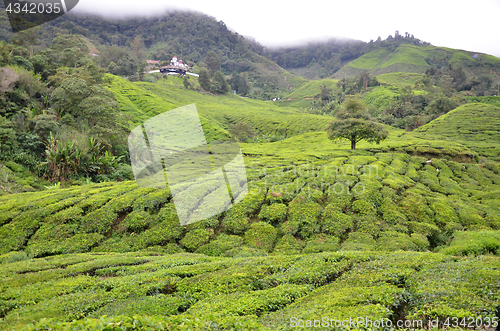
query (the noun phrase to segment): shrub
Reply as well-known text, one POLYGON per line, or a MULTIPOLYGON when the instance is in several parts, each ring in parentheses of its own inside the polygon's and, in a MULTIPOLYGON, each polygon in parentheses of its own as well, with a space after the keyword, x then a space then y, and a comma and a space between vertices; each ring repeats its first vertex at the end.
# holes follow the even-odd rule
POLYGON ((289 205, 289 214, 288 219, 293 223, 298 223, 299 227, 298 233, 301 238, 307 238, 314 234, 314 233, 318 233, 320 229, 319 218, 321 214, 321 206, 314 202, 306 202, 292 201, 289 205))
POLYGON ((102 242, 96 247, 92 248, 92 252, 121 252, 119 253, 134 251, 140 248, 131 246, 135 246, 133 241, 138 237, 133 232, 131 235, 125 236, 120 236, 116 234, 110 238, 102 242))
POLYGON ((264 193, 258 190, 250 189, 244 199, 236 206, 238 206, 244 210, 249 214, 255 214, 261 207, 265 199, 265 197, 264 193))
POLYGON ((304 247, 304 242, 300 240, 295 238, 294 236, 287 234, 286 234, 281 238, 279 239, 273 251, 273 253, 280 254, 286 254, 284 255, 293 254, 299 254, 304 247))
POLYGON ((268 206, 269 205, 264 205, 261 210, 259 214, 259 218, 262 220, 267 221, 271 223, 278 223, 282 222, 286 219, 287 207, 285 204, 279 203, 275 203, 268 206))
POLYGON ((412 233, 410 238, 420 251, 424 251, 428 250, 430 245, 428 240, 426 236, 421 234, 416 233, 412 233))
POLYGON ((437 176, 438 172, 437 169, 429 165, 425 165, 427 166, 424 166, 424 171, 419 171, 420 177, 420 182, 427 186, 427 187, 433 191, 437 192, 444 193, 444 189, 440 186, 438 177, 437 176))
POLYGON ((339 243, 339 239, 337 237, 331 236, 324 234, 317 234, 308 239, 305 247, 302 251, 302 253, 311 253, 328 252, 337 251, 340 247, 339 243))
POLYGON ((500 251, 500 231, 461 231, 455 233, 453 238, 449 246, 442 248, 439 252, 444 254, 453 255, 475 255, 490 254, 499 255, 500 251))
POLYGON ((0 256, 0 264, 3 264, 15 262, 26 260, 29 258, 27 254, 23 251, 11 251, 11 252, 1 255, 0 256))
POLYGON ((402 209, 389 198, 385 198, 380 208, 384 221, 391 225, 395 228, 397 228, 401 231, 406 232, 408 231, 407 226, 407 218, 402 209))
POLYGON ((204 254, 210 256, 224 256, 225 253, 230 250, 239 247, 243 244, 243 238, 238 236, 232 235, 221 234, 217 239, 213 241, 198 248, 195 252, 196 253, 204 254))
POLYGON ((491 185, 492 181, 484 175, 481 169, 478 165, 470 164, 468 165, 467 166, 467 173, 478 182, 481 186, 485 187, 491 185))
POLYGON ((189 251, 193 252, 198 248, 207 243, 210 239, 211 235, 213 235, 213 229, 195 229, 195 230, 188 232, 180 242, 180 244, 184 247, 189 251))
POLYGON ((258 222, 252 224, 247 232, 245 232, 244 238, 246 244, 252 247, 264 250, 264 251, 269 252, 272 250, 277 234, 277 230, 271 225, 267 223, 262 222, 258 222))
POLYGON ((200 301, 194 304, 188 311, 191 314, 204 316, 208 312, 215 312, 216 315, 259 315, 265 312, 274 311, 278 310, 293 302, 297 299, 306 295, 310 290, 310 286, 287 284, 283 284, 273 288, 257 291, 253 291, 243 294, 239 293, 233 294, 223 294, 200 301))
POLYGON ((405 250, 403 251, 412 250, 417 250, 418 248, 417 246, 411 239, 407 234, 394 232, 390 231, 387 231, 382 233, 381 237, 378 240, 378 249, 384 251, 391 251, 405 250))
POLYGON ((173 204, 169 204, 161 209, 159 214, 157 216, 159 223, 151 228, 139 234, 135 242, 135 246, 139 248, 145 248, 149 246, 161 245, 165 245, 168 243, 176 242, 185 232, 185 228, 180 225, 174 210, 173 204))
POLYGON ((222 225, 227 233, 234 234, 242 234, 248 229, 250 225, 250 221, 245 209, 240 203, 234 207, 228 210, 222 222, 222 225))
POLYGON ((352 211, 364 216, 367 215, 374 215, 376 214, 376 210, 373 205, 368 202, 364 200, 355 200, 352 205, 352 211))
POLYGON ((330 204, 326 206, 326 207, 322 216, 321 228, 321 232, 332 235, 338 237, 343 237, 346 232, 353 228, 354 222, 352 216, 342 213, 335 204, 330 204))
POLYGON ((416 233, 424 235, 428 237, 440 233, 440 229, 434 224, 427 223, 421 222, 416 222, 410 221, 408 223, 410 230, 414 233, 416 233))
POLYGON ((293 221, 289 220, 281 224, 279 228, 281 233, 284 234, 293 235, 297 234, 300 228, 300 223, 297 221, 293 221))
POLYGON ((351 232, 347 240, 342 244, 341 249, 343 251, 360 251, 375 250, 377 244, 375 240, 374 240, 372 236, 366 233, 358 232, 351 232))
POLYGON ((459 222, 458 216, 453 207, 448 200, 443 198, 444 199, 432 199, 429 204, 432 210, 434 211, 436 224, 441 227, 444 227, 447 223, 452 222, 456 223, 459 222))
POLYGON ((264 256, 268 254, 263 250, 246 246, 239 246, 241 247, 234 248, 229 250, 224 253, 224 256, 229 257, 239 258, 246 257, 251 257, 264 256))
POLYGON ((433 216, 433 212, 428 206, 425 197, 412 192, 406 195, 402 200, 400 204, 410 222, 411 221, 426 223, 432 223, 433 216))
POLYGON ((148 228, 151 222, 152 216, 148 213, 144 211, 133 211, 132 213, 128 214, 122 222, 122 226, 125 232, 140 232, 148 228))
POLYGON ((464 190, 457 182, 450 178, 446 177, 441 177, 440 175, 439 180, 439 182, 442 188, 444 193, 447 195, 458 195, 466 197, 468 193, 464 191, 464 190))
POLYGON ((341 212, 347 212, 350 210, 352 203, 352 196, 347 194, 338 194, 330 193, 328 197, 329 205, 341 212))
POLYGON ((380 236, 379 235, 384 228, 384 225, 383 221, 374 216, 357 216, 359 217, 355 217, 355 222, 357 231, 369 234, 374 237, 380 236))
POLYGON ((339 276, 345 271, 350 268, 352 262, 347 258, 341 254, 329 253, 319 253, 321 254, 299 256, 295 258, 294 263, 288 266, 279 268, 276 272, 268 276, 266 280, 271 284, 281 284, 285 283, 302 284, 309 284, 315 287, 319 287, 331 282, 339 276))
POLYGON ((475 208, 468 202, 457 201, 455 204, 460 222, 465 228, 470 229, 478 229, 485 226, 484 218, 482 216, 479 210, 475 208))

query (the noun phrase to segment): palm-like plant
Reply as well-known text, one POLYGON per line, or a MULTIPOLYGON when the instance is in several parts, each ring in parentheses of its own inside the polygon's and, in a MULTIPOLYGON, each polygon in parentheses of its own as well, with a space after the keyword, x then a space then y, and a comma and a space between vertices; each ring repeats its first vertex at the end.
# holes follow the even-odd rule
POLYGON ((37 166, 48 165, 48 173, 46 177, 50 177, 51 181, 63 181, 68 180, 72 175, 85 174, 88 176, 94 176, 100 174, 105 174, 109 173, 115 169, 120 158, 117 158, 107 151, 103 153, 103 148, 102 143, 93 138, 89 138, 85 149, 80 150, 76 144, 68 139, 65 143, 58 141, 50 132, 50 139, 46 145, 46 161, 37 166))
POLYGON ((81 152, 74 142, 68 140, 64 143, 55 139, 51 131, 49 141, 46 145, 46 157, 47 161, 37 165, 40 166, 47 164, 49 173, 52 180, 65 181, 74 174, 78 173, 80 168, 81 162, 85 155, 85 151, 81 152))

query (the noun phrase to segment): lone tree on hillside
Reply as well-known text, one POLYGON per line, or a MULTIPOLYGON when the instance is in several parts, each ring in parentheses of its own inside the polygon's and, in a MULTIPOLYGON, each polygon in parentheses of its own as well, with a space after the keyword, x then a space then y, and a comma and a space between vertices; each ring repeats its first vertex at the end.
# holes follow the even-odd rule
POLYGON ((327 128, 327 133, 330 140, 342 139, 348 139, 351 143, 351 149, 355 149, 358 142, 364 139, 369 142, 375 142, 378 144, 382 141, 387 138, 389 134, 383 126, 373 121, 370 115, 365 110, 364 104, 356 98, 351 97, 346 99, 343 105, 343 108, 338 111, 336 115, 337 120, 330 123, 327 128))

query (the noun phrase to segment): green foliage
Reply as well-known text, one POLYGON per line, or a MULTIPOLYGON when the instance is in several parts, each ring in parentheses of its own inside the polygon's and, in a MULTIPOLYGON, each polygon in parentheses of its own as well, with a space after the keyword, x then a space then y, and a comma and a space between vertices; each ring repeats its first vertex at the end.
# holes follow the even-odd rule
POLYGON ((256 134, 252 127, 245 123, 237 123, 235 124, 230 124, 229 130, 231 134, 232 137, 241 142, 250 142, 256 135, 256 134))
POLYGON ((328 252, 337 251, 339 248, 339 238, 323 234, 318 234, 313 236, 308 240, 307 239, 306 245, 302 251, 302 253, 311 253, 328 252))
POLYGON ((200 247, 196 251, 196 253, 203 254, 211 256, 224 256, 225 253, 229 251, 239 247, 243 244, 243 239, 239 236, 222 234, 215 240, 211 241, 211 242, 200 247))
POLYGON ((322 211, 321 207, 318 203, 314 202, 303 202, 301 201, 303 197, 299 197, 298 199, 293 201, 289 204, 289 208, 288 221, 283 226, 287 223, 291 224, 295 228, 290 232, 284 232, 292 235, 296 233, 302 238, 308 238, 312 235, 320 231, 320 226, 319 219, 322 211))
POLYGON ((237 205, 229 210, 226 214, 222 222, 224 228, 228 233, 237 234, 242 234, 248 229, 250 225, 250 221, 246 209, 239 205, 237 205))
POLYGON ((134 232, 140 232, 148 228, 151 222, 151 215, 144 211, 134 211, 126 216, 122 223, 124 230, 131 233, 134 232))
POLYGON ((220 59, 214 51, 211 51, 206 54, 205 58, 205 62, 209 71, 210 71, 211 76, 213 77, 216 72, 220 69, 221 65, 221 61, 220 59))
POLYGON ((207 91, 210 91, 211 84, 210 81, 210 77, 209 73, 206 69, 202 68, 200 71, 199 76, 199 81, 201 88, 202 88, 207 91))
POLYGON ((16 139, 16 135, 12 125, 9 124, 6 119, 0 116, 0 152, 4 155, 12 153, 18 145, 16 139))
POLYGON ((292 255, 293 254, 299 254, 302 250, 303 249, 305 244, 300 240, 289 234, 286 234, 278 240, 275 247, 273 251, 273 253, 278 254, 292 255))
POLYGON ((206 314, 207 310, 212 309, 222 316, 227 315, 260 315, 265 312, 278 310, 293 302, 297 299, 305 295, 309 290, 310 286, 285 284, 274 288, 258 291, 251 292, 245 295, 237 294, 222 295, 206 300, 200 301, 191 307, 188 312, 194 315, 202 315, 206 314))
POLYGON ((101 142, 89 137, 86 149, 80 150, 76 144, 68 139, 65 143, 56 139, 51 132, 50 139, 45 152, 47 161, 38 166, 48 164, 48 176, 51 181, 57 180, 62 181, 67 180, 72 177, 85 174, 94 178, 100 174, 109 174, 117 168, 118 158, 112 155, 107 151, 103 152, 103 148, 101 142))
POLYGON ((499 278, 498 265, 498 259, 491 257, 480 257, 454 260, 436 265, 429 265, 409 278, 410 290, 414 295, 414 306, 407 315, 412 318, 420 318, 429 319, 437 317, 444 322, 449 317, 455 317, 459 319, 471 317, 481 317, 483 321, 490 320, 496 315, 498 304, 498 285, 490 285, 490 280, 499 278))
POLYGON ((417 246, 411 238, 407 234, 395 232, 390 232, 388 231, 383 233, 381 237, 378 240, 379 249, 385 251, 411 250, 417 250, 417 246))
POLYGON ((361 232, 353 232, 349 234, 348 239, 342 244, 341 249, 343 251, 368 251, 376 249, 376 242, 370 234, 361 232))
POLYGON ((243 96, 247 95, 250 91, 250 86, 245 76, 246 75, 241 75, 235 72, 233 72, 233 73, 228 81, 229 84, 232 90, 239 94, 243 96))
POLYGON ((455 255, 480 255, 487 254, 500 255, 500 231, 460 231, 455 233, 453 239, 448 247, 444 247, 439 251, 444 254, 455 255))
POLYGON ((24 257, 15 261, 3 262, 1 274, 5 287, 0 296, 0 305, 3 317, 0 326, 5 329, 48 327, 55 329, 79 328, 102 329, 116 329, 125 327, 167 329, 178 328, 195 329, 206 328, 208 321, 223 328, 256 329, 278 329, 284 324, 282 316, 289 315, 302 319, 311 318, 321 312, 338 314, 336 318, 354 318, 360 313, 369 318, 388 318, 399 305, 406 301, 405 318, 423 318, 446 317, 458 312, 467 316, 493 317, 498 300, 496 296, 498 258, 448 258, 442 254, 399 252, 382 253, 364 252, 338 252, 293 256, 275 255, 267 257, 217 258, 194 254, 161 255, 147 251, 132 253, 75 254, 29 260, 24 257), (98 317, 109 314, 114 317, 98 317))
POLYGON ((277 230, 271 225, 267 223, 263 222, 258 222, 252 224, 249 229, 244 234, 245 243, 251 247, 261 249, 268 252, 271 251, 274 246, 277 234, 277 230))
POLYGON ((214 232, 210 229, 196 229, 187 233, 184 237, 180 242, 180 244, 190 251, 194 251, 198 248, 205 244, 209 241, 210 237, 213 233, 214 232))
POLYGON ((229 87, 222 72, 218 71, 217 71, 212 79, 210 87, 210 92, 219 94, 223 94, 229 91, 229 87))
POLYGON ((264 220, 274 224, 283 222, 286 218, 287 212, 287 207, 285 204, 281 203, 274 203, 274 204, 262 206, 261 210, 259 214, 259 219, 264 220))
POLYGON ((363 111, 364 107, 361 102, 351 98, 344 102, 345 112, 339 113, 338 116, 339 120, 331 122, 326 129, 329 139, 335 140, 340 138, 347 139, 351 142, 351 149, 355 149, 358 142, 362 140, 365 140, 369 142, 374 142, 378 144, 387 138, 389 134, 382 125, 373 122, 368 119, 363 117, 363 111))
MULTIPOLYGON (((332 117, 301 112, 292 106, 310 107, 312 97, 316 113, 336 113, 340 120, 367 121, 364 105, 383 122, 412 130, 464 101, 462 97, 450 95, 472 83, 477 94, 490 94, 493 85, 488 76, 468 77, 465 73, 475 74, 469 53, 420 45, 410 35, 371 43, 369 51, 359 42, 331 48, 326 58, 318 55, 310 70, 323 76, 340 68, 340 63, 366 53, 339 72, 359 74, 348 79, 306 82, 291 75, 254 51, 274 53, 280 63, 295 67, 306 63, 310 50, 265 51, 235 35, 220 23, 177 12, 170 20, 121 21, 116 33, 104 29, 109 23, 90 25, 84 34, 99 42, 113 40, 129 41, 133 52, 105 45, 96 61, 118 75, 136 75, 142 35, 152 57, 167 61, 174 51, 190 61, 199 61, 208 53, 205 63, 208 69, 190 89, 182 78, 136 82, 106 75, 88 58, 88 42, 74 33, 56 36, 51 47, 27 59, 28 49, 1 44, 0 147, 2 151, 0 213, 0 277, 0 329, 147 329, 287 329, 282 316, 314 319, 319 316, 421 319, 456 316, 495 316, 497 307, 498 231, 500 223, 498 148, 495 99, 472 99, 490 104, 466 104, 412 132, 386 127, 391 134, 376 148, 361 141, 354 151, 345 142, 330 143, 324 129, 332 117), (154 116, 195 101, 208 142, 232 138, 241 141, 249 182, 248 196, 226 212, 185 227, 180 225, 169 189, 138 188, 133 182, 93 184, 89 181, 134 178, 129 166, 116 162, 127 160, 126 131, 154 116), (240 93, 277 100, 270 103, 237 96, 200 93, 197 84, 214 94, 227 92, 224 74, 231 74, 230 85, 240 93), (375 79, 369 74, 400 70, 420 72, 424 68, 452 63, 460 64, 420 74, 389 73, 375 79), (49 186, 27 172, 46 168, 58 184, 49 186), (40 167, 41 140, 51 137, 48 163, 40 167), (340 108, 346 93, 364 91, 362 102, 348 97, 340 108), (192 41, 192 50, 172 37, 179 34, 192 41), (44 192, 11 194, 51 186, 44 192), (215 54, 219 42, 225 43, 224 53, 215 54), (447 254, 399 252, 432 250, 447 254), (459 255, 490 255, 479 259, 459 255), (202 29, 196 22, 203 22, 212 29, 202 29)), ((80 33, 82 23, 60 22, 55 25, 80 33)), ((494 65, 494 60, 482 55, 480 60, 494 65)))
POLYGON ((343 237, 347 232, 353 228, 354 224, 353 218, 349 215, 344 213, 337 208, 335 204, 328 204, 324 210, 321 225, 321 229, 323 233, 329 234, 338 237, 343 237))
POLYGON ((441 139, 459 142, 464 145, 476 151, 482 156, 490 158, 494 160, 498 160, 498 154, 494 152, 496 141, 499 141, 498 130, 499 125, 498 121, 499 117, 499 112, 497 107, 491 105, 474 103, 463 105, 438 118, 415 131, 414 136, 419 137, 424 135, 432 139, 441 139))

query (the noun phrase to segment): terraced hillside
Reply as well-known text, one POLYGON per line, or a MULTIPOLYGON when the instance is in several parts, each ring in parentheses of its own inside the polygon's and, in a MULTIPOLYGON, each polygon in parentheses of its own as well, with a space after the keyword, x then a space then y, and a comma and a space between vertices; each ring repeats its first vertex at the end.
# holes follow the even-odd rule
POLYGON ((497 147, 500 142, 500 108, 496 106, 480 103, 471 103, 459 107, 414 131, 410 135, 416 137, 424 137, 430 139, 438 139, 458 142, 474 150, 482 156, 487 157, 492 160, 500 161, 500 149, 497 147))
POLYGON ((200 93, 169 85, 146 83, 132 83, 122 78, 110 75, 109 89, 113 92, 120 105, 121 110, 126 112, 131 116, 130 123, 130 129, 150 118, 169 110, 189 104, 195 103, 200 116, 203 127, 209 141, 214 140, 226 139, 230 136, 228 132, 229 124, 242 123, 249 125, 258 133, 265 135, 274 135, 282 137, 288 137, 302 133, 323 130, 327 124, 331 121, 331 117, 299 113, 296 108, 286 107, 279 107, 273 102, 265 102, 249 98, 244 98, 235 95, 221 96, 200 93))
POLYGON ((248 156, 246 160, 249 182, 249 194, 244 200, 220 217, 216 217, 184 227, 179 224, 168 188, 163 190, 139 188, 135 182, 107 183, 40 192, 5 196, 0 198, 2 215, 0 219, 0 253, 23 250, 30 256, 39 257, 57 254, 93 251, 134 251, 158 245, 160 250, 205 252, 211 255, 239 255, 248 250, 256 254, 285 251, 292 253, 313 250, 323 250, 321 242, 325 241, 327 249, 404 250, 428 250, 447 244, 454 231, 467 230, 500 229, 500 170, 497 164, 491 163, 486 165, 464 164, 438 159, 429 160, 402 154, 379 153, 368 155, 350 155, 311 161, 297 159, 282 165, 270 163, 248 156), (235 251, 225 252, 235 245, 235 251), (224 237, 225 234, 239 237, 224 237))
POLYGON ((380 48, 363 55, 347 64, 334 75, 335 79, 354 75, 366 70, 375 75, 398 72, 411 73, 423 73, 430 67, 432 63, 437 62, 446 65, 450 63, 459 62, 466 64, 490 64, 499 65, 500 59, 484 54, 478 54, 476 58, 472 57, 477 53, 429 45, 423 46, 419 46, 407 44, 402 44, 393 50, 386 48, 380 48))

